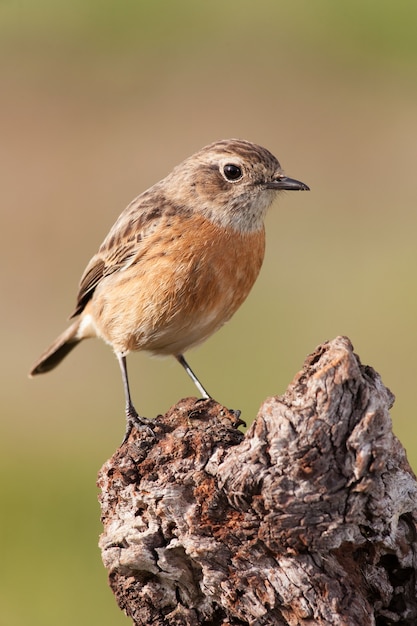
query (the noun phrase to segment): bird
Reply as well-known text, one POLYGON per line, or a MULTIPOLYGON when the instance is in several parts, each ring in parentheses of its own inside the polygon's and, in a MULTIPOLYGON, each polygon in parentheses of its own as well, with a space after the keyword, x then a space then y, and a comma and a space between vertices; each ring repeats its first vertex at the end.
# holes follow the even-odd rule
POLYGON ((143 350, 155 355, 170 355, 175 357, 193 381, 204 400, 212 398, 184 358, 185 351, 203 342, 227 322, 247 297, 260 271, 265 251, 265 216, 274 199, 284 191, 310 190, 304 182, 286 176, 276 157, 264 147, 242 139, 228 139, 211 143, 180 163, 168 175, 135 198, 120 215, 99 248, 88 264, 81 278, 71 324, 36 361, 30 372, 31 377, 53 370, 84 338, 99 337, 112 347, 120 367, 125 398, 126 438, 133 427, 141 428, 151 421, 139 415, 132 402, 126 360, 128 353, 143 350))

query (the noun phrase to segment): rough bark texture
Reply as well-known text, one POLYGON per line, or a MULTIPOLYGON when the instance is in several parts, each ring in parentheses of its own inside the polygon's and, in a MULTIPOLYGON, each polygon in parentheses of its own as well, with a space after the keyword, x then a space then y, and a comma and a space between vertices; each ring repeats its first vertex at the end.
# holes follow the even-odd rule
POLYGON ((109 573, 110 584, 121 609, 139 626, 160 625, 341 625, 417 625, 417 485, 402 446, 392 432, 389 410, 394 398, 371 367, 362 366, 348 339, 340 337, 319 347, 308 359, 283 396, 266 399, 247 434, 240 433, 235 415, 214 401, 182 400, 165 415, 156 417, 154 437, 148 430, 132 432, 128 440, 100 470, 99 483, 104 531, 100 539, 103 561, 109 573))

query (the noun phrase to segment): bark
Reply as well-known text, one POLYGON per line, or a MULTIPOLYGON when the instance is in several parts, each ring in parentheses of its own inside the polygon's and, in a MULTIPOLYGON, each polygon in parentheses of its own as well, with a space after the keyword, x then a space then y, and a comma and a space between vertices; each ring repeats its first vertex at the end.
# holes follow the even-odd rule
POLYGON ((109 573, 110 584, 119 605, 137 626, 315 625, 330 624, 351 626, 416 625, 417 621, 417 484, 399 440, 393 435, 389 411, 394 399, 373 368, 361 365, 348 339, 341 336, 317 348, 282 396, 267 398, 246 435, 238 429, 239 417, 214 401, 182 400, 165 415, 156 417, 153 436, 151 430, 134 431, 98 474, 104 530, 100 540, 103 561, 109 573))

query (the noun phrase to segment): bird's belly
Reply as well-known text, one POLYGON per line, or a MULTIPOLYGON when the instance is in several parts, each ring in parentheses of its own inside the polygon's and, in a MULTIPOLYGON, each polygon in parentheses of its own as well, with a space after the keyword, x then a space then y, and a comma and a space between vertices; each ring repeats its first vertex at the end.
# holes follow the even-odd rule
MULTIPOLYGON (((172 316, 149 330, 147 334, 146 345, 142 348, 156 354, 177 355, 202 342, 219 329, 235 312, 240 304, 240 300, 234 301, 232 296, 224 296, 221 300, 208 298, 201 301, 198 309, 184 306, 180 306, 172 316)), ((142 349, 140 345, 130 349, 142 349)))

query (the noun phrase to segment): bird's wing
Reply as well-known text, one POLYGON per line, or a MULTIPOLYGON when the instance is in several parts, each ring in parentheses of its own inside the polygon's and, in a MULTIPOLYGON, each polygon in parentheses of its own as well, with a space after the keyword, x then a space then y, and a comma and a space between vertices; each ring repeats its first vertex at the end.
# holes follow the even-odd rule
POLYGON ((157 228, 163 218, 163 198, 158 198, 159 202, 148 203, 146 198, 139 197, 131 203, 120 216, 105 239, 96 255, 92 257, 83 274, 80 282, 75 311, 70 317, 78 315, 83 311, 87 303, 91 298, 98 284, 106 277, 114 273, 125 269, 134 262, 138 261, 148 248, 149 237, 157 228))
POLYGON ((81 279, 77 296, 76 308, 72 314, 71 318, 76 316, 82 312, 86 304, 91 297, 96 287, 104 275, 105 261, 97 255, 95 255, 88 264, 81 279))

